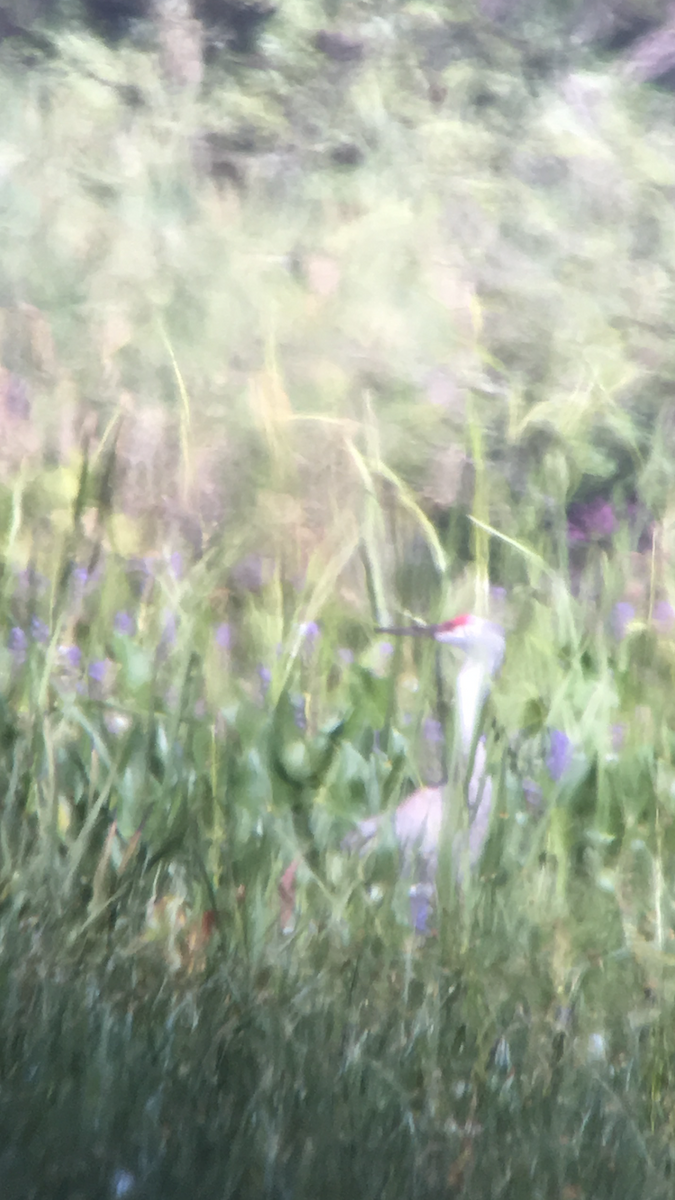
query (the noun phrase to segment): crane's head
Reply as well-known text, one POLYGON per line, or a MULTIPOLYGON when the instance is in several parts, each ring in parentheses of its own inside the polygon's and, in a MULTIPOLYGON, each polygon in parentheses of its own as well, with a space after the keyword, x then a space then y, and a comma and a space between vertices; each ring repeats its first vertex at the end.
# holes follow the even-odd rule
POLYGON ((494 675, 499 669, 503 660, 505 648, 505 637, 502 628, 495 623, 472 614, 462 614, 454 618, 432 628, 432 635, 439 642, 455 646, 463 650, 469 659, 480 661, 489 675, 494 675))
POLYGON ((455 646, 463 651, 466 659, 457 677, 456 685, 461 741, 465 754, 469 753, 473 744, 476 728, 490 685, 489 681, 497 672, 502 664, 505 648, 505 636, 500 626, 488 620, 472 614, 462 614, 448 621, 435 625, 388 628, 380 628, 378 632, 396 635, 431 636, 438 642, 455 646))

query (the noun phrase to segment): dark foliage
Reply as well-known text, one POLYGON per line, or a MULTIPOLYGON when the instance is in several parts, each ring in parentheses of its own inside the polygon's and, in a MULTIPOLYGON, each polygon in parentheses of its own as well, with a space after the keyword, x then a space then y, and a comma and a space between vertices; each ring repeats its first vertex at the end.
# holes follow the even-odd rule
POLYGON ((149 15, 150 7, 149 0, 83 0, 83 5, 86 18, 94 30, 98 31, 101 35, 114 40, 122 39, 129 31, 129 27, 133 21, 145 18, 149 15))

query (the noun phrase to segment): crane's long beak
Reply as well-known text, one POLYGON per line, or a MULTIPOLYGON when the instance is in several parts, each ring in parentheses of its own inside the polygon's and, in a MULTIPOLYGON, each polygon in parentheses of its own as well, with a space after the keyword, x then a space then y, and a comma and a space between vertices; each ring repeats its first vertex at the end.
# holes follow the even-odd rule
POLYGON ((418 625, 407 627, 381 627, 377 626, 375 631, 379 634, 385 634, 397 636, 434 636, 437 630, 437 626, 431 625, 418 625))

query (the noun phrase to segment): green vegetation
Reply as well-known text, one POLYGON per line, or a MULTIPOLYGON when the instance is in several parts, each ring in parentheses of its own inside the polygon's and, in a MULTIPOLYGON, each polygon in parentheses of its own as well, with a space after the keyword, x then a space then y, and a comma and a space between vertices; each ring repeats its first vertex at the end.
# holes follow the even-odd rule
MULTIPOLYGON (((596 1200, 671 1196, 675 1095, 675 635, 672 285, 675 266, 675 104, 670 93, 636 86, 559 30, 553 8, 500 27, 463 4, 354 5, 333 13, 291 0, 259 30, 254 54, 223 47, 199 82, 169 71, 160 28, 110 46, 73 24, 50 30, 51 57, 2 43, 0 162, 0 1174, 3 1197, 420 1197, 596 1200), (447 864, 425 935, 412 927, 408 880, 386 838, 370 855, 347 854, 342 841, 360 818, 394 807, 415 785, 441 777, 435 654, 430 644, 386 646, 373 627, 399 617, 436 620, 466 609, 492 615, 508 630, 507 658, 487 707, 488 755, 496 802, 480 867, 459 887, 447 864), (338 55, 315 35, 336 25, 352 40, 338 55), (283 873, 299 860, 295 898, 279 893, 283 873)), ((440 660, 449 688, 455 664, 450 650, 440 660)))

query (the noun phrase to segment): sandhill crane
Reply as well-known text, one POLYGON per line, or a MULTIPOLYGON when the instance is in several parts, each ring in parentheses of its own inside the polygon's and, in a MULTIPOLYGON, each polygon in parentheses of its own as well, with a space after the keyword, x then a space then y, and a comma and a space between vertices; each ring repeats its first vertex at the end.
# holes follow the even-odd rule
MULTIPOLYGON (((487 834, 492 798, 492 782, 486 771, 485 741, 477 739, 480 717, 493 678, 501 666, 505 648, 505 638, 501 626, 472 614, 463 614, 441 624, 378 629, 378 632, 396 636, 429 636, 438 642, 456 647, 463 651, 466 659, 456 678, 456 696, 462 771, 470 774, 467 791, 469 814, 469 828, 467 838, 455 842, 454 851, 459 871, 462 865, 457 860, 467 854, 470 867, 478 860, 487 834)), ((418 877, 422 884, 432 884, 436 873, 443 816, 444 786, 419 788, 397 807, 393 817, 394 834, 407 865, 415 856, 418 877)), ((348 844, 366 846, 375 839, 383 823, 390 819, 387 813, 359 822, 356 833, 348 837, 348 844)))
MULTIPOLYGON (((491 681, 501 666, 505 648, 505 636, 500 626, 486 619, 470 614, 463 614, 440 624, 389 628, 379 628, 377 632, 393 636, 428 636, 438 642, 459 648, 465 655, 465 661, 456 678, 456 695, 462 768, 470 775, 467 790, 469 825, 468 835, 455 841, 453 849, 458 872, 462 870, 462 858, 471 866, 478 861, 487 833, 492 801, 492 782, 486 771, 486 754, 484 741, 478 739, 479 722, 491 681)), ((412 896, 419 888, 425 896, 432 890, 436 874, 443 819, 444 787, 422 787, 404 799, 393 815, 394 833, 408 871, 413 870, 417 881, 411 890, 412 896)), ((344 848, 365 850, 376 840, 383 827, 392 820, 391 814, 383 813, 360 822, 355 831, 343 841, 344 848)), ((282 905, 282 924, 286 925, 294 907, 294 882, 298 864, 297 860, 285 872, 280 885, 282 905)))

